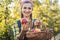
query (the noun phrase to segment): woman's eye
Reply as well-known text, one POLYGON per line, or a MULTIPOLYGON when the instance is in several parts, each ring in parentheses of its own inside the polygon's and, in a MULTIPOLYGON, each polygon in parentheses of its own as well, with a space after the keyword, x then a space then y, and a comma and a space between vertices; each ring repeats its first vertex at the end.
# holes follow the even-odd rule
POLYGON ((32 9, 30 7, 27 9, 32 9))
POLYGON ((23 8, 26 9, 26 7, 23 8))

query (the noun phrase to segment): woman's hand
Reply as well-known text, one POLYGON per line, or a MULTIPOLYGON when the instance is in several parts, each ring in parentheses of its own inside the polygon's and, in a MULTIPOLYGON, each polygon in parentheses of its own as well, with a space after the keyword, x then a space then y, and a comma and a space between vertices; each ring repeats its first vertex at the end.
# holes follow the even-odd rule
POLYGON ((27 24, 23 24, 22 27, 22 31, 27 31, 28 29, 28 24, 26 23, 27 24))
POLYGON ((21 22, 22 26, 22 31, 27 31, 29 26, 28 25, 28 20, 26 18, 22 18, 21 22))

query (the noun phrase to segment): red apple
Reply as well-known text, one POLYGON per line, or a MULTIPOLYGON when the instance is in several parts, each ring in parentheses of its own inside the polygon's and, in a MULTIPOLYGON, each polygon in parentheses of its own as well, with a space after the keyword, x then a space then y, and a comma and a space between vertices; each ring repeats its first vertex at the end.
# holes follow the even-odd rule
POLYGON ((29 21, 25 18, 23 18, 21 22, 23 24, 25 24, 29 21))

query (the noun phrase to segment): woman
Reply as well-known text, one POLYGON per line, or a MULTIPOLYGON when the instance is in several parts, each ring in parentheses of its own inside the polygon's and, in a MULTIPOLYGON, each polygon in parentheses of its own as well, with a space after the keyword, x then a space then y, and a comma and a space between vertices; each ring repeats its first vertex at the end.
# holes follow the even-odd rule
MULTIPOLYGON (((29 22, 30 24, 28 25, 28 23, 25 24, 21 24, 21 28, 22 28, 19 37, 17 38, 18 40, 35 40, 36 39, 36 40, 38 39, 41 40, 44 39, 44 37, 41 38, 41 35, 40 34, 41 34, 39 29, 38 29, 38 27, 36 27, 34 28, 34 31, 36 31, 36 32, 27 32, 28 29, 30 27, 30 28, 32 27, 32 11, 33 11, 33 2, 31 2, 30 0, 23 0, 23 1, 22 0, 20 4, 21 4, 21 18, 25 18, 30 21, 29 22), (38 30, 39 30, 39 32, 35 30, 35 28, 37 28, 38 30), (37 33, 38 35, 35 34, 37 33), (31 39, 31 37, 33 38, 31 39), (37 37, 37 38, 34 37, 37 37), (35 35, 35 36, 34 35, 35 35), (40 36, 39 36, 40 35, 40 36), (38 36, 39 36, 39 37, 38 36), (40 39, 39 39, 40 38, 40 39)), ((42 36, 44 36, 46 34, 46 32, 45 33, 42 33, 43 35, 42 36)), ((35 23, 34 24, 35 24, 35 23)), ((36 25, 35 25, 36 26, 36 25)), ((39 25, 38 26, 39 26, 39 25)))
MULTIPOLYGON (((30 27, 30 30, 32 28, 32 11, 33 11, 33 7, 34 5, 33 5, 33 2, 30 1, 30 0, 21 0, 20 4, 21 4, 21 18, 26 18, 27 20, 29 20, 29 27, 30 27)), ((25 32, 28 29, 24 27, 22 28, 22 26, 24 26, 24 24, 22 25, 20 23, 21 27, 19 27, 20 28, 19 31, 20 31, 20 29, 21 29, 21 33, 20 36, 21 36, 21 34, 23 34, 23 31, 25 32), (22 29, 21 28, 22 28, 22 29)), ((21 20, 20 21, 21 22, 21 20)), ((25 25, 26 25, 26 24, 25 25)), ((21 37, 20 38, 21 38, 21 37)))
POLYGON ((32 4, 34 3, 29 0, 23 0, 20 2, 21 6, 21 18, 25 18, 29 20, 30 25, 30 29, 32 26, 32 15, 33 7, 34 5, 32 4))

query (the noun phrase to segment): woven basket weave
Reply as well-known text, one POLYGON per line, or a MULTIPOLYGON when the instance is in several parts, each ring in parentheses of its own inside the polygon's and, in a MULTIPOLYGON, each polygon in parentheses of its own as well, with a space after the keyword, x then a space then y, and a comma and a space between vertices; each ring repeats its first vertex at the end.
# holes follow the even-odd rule
POLYGON ((48 30, 45 29, 40 32, 34 32, 36 33, 32 32, 26 33, 27 40, 50 40, 52 38, 53 32, 52 34, 51 30, 48 29, 48 30))

